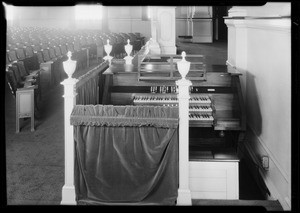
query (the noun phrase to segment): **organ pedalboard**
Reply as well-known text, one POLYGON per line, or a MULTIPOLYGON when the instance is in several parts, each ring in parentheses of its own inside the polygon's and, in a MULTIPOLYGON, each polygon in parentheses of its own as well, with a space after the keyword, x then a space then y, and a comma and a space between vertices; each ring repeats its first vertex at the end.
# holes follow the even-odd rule
MULTIPOLYGON (((209 95, 199 94, 190 94, 189 105, 189 122, 190 126, 201 127, 212 127, 214 120, 214 109, 212 101, 209 95)), ((151 93, 143 94, 133 94, 133 105, 148 105, 169 106, 178 106, 178 100, 176 92, 177 90, 176 86, 152 86, 151 89, 151 93)))

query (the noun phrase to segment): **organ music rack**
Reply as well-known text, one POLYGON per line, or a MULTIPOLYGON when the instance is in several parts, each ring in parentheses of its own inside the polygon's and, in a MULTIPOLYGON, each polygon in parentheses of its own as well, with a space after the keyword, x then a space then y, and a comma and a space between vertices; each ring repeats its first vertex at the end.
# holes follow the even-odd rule
MULTIPOLYGON (((177 61, 181 60, 181 55, 163 54, 157 55, 153 54, 149 55, 138 55, 137 73, 138 81, 153 80, 159 81, 166 80, 177 80, 181 78, 180 74, 177 67, 177 61)), ((187 55, 186 60, 190 61, 190 68, 189 72, 186 77, 186 79, 193 80, 206 80, 206 72, 205 55, 187 55)))

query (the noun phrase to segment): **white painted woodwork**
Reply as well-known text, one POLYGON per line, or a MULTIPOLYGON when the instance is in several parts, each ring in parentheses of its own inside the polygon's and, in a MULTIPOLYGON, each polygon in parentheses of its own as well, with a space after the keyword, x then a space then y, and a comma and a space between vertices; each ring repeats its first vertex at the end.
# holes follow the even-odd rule
MULTIPOLYGON (((155 55, 160 55, 162 52, 160 44, 158 42, 158 36, 157 32, 159 27, 157 19, 157 7, 152 7, 148 10, 150 10, 150 15, 151 37, 148 44, 150 54, 155 55)), ((156 57, 154 58, 158 58, 160 57, 156 57)))
POLYGON ((225 22, 228 28, 228 37, 230 37, 228 40, 228 58, 226 62, 226 64, 234 68, 238 67, 239 72, 243 73, 240 77, 241 83, 241 89, 243 96, 243 100, 245 104, 245 107, 247 107, 246 98, 246 89, 247 75, 246 71, 247 65, 247 44, 248 46, 247 37, 247 30, 246 26, 242 20, 236 20, 226 19, 225 22))
POLYGON ((245 147, 259 163, 259 156, 266 155, 270 157, 270 167, 268 171, 260 170, 260 173, 271 193, 272 199, 278 199, 284 210, 290 210, 291 206, 290 202, 291 198, 291 21, 290 17, 291 13, 291 3, 271 2, 262 6, 248 7, 234 7, 229 10, 229 17, 244 17, 244 19, 229 19, 224 21, 228 27, 228 59, 227 63, 234 67, 241 72, 246 74, 246 79, 241 82, 245 100, 247 107, 246 112, 248 129, 245 147))
POLYGON ((64 87, 64 126, 65 156, 65 181, 64 185, 62 189, 62 199, 61 204, 66 205, 76 205, 76 198, 74 182, 74 130, 73 125, 70 124, 70 116, 74 106, 76 103, 76 98, 75 85, 78 80, 72 78, 68 78, 61 83, 64 87))
POLYGON ((191 192, 192 199, 239 199, 239 172, 238 167, 239 161, 208 161, 202 160, 204 161, 189 161, 189 184, 191 192))
POLYGON ((189 97, 190 99, 189 91, 189 87, 193 84, 189 80, 181 79, 175 82, 178 87, 178 96, 179 118, 179 187, 178 192, 177 205, 191 205, 191 192, 189 188, 189 116, 189 111, 187 110, 189 106, 189 97))
POLYGON ((151 20, 152 24, 151 31, 151 37, 158 42, 159 45, 161 50, 161 54, 176 54, 176 48, 175 43, 176 41, 175 36, 176 38, 175 25, 175 7, 164 6, 162 7, 151 7, 151 20))

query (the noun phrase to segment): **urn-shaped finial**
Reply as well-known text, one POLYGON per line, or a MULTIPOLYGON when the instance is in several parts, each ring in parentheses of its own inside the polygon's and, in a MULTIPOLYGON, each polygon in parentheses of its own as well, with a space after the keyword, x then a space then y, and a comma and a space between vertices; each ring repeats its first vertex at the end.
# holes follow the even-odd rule
POLYGON ((69 79, 72 78, 72 74, 75 72, 77 61, 75 61, 71 60, 72 53, 70 52, 72 51, 69 51, 67 52, 68 60, 64 61, 63 64, 64 70, 68 76, 69 79))
POLYGON ((109 39, 107 39, 107 44, 105 45, 104 46, 105 51, 107 55, 108 56, 109 56, 112 50, 112 45, 109 44, 109 39))
POLYGON ((127 56, 131 56, 130 55, 132 51, 132 47, 133 48, 131 44, 130 46, 130 41, 128 38, 127 43, 127 45, 125 45, 125 50, 127 54, 127 56))
POLYGON ((186 58, 186 53, 183 51, 181 55, 182 56, 182 60, 177 62, 177 66, 180 74, 181 74, 181 75, 184 80, 186 76, 189 71, 190 67, 190 62, 186 61, 185 56, 186 58))

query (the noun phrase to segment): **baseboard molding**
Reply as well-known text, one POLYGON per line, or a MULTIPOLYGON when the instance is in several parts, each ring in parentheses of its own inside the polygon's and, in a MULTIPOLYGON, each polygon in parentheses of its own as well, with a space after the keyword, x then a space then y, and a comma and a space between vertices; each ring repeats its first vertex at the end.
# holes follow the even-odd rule
POLYGON ((270 162, 270 167, 269 171, 264 171, 263 168, 260 168, 260 175, 265 184, 270 192, 271 196, 267 198, 270 200, 278 200, 282 206, 284 210, 291 210, 291 203, 289 197, 284 193, 280 193, 280 189, 288 189, 288 187, 291 187, 288 180, 287 175, 283 172, 281 167, 278 164, 276 160, 273 156, 268 149, 266 149, 261 140, 248 126, 247 136, 245 141, 241 144, 244 148, 248 155, 249 156, 243 155, 243 157, 250 157, 249 161, 250 160, 254 162, 258 165, 260 165, 260 161, 259 156, 265 155, 269 156, 270 162), (255 143, 256 150, 251 146, 249 142, 251 142, 251 144, 255 143))

